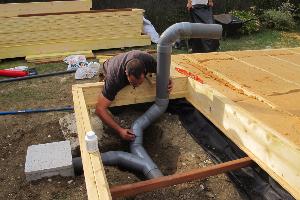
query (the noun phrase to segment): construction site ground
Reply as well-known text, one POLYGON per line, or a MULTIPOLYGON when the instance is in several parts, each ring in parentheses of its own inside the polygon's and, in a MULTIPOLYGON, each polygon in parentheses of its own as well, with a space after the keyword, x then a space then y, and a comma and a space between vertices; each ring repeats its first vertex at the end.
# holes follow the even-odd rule
MULTIPOLYGON (((85 185, 84 176, 76 177, 52 177, 29 183, 25 181, 24 167, 27 147, 34 144, 40 144, 64 140, 59 123, 59 119, 68 113, 62 112, 50 112, 48 113, 28 114, 0 116, 0 144, 1 148, 0 155, 0 199, 87 199, 85 185)), ((145 132, 145 145, 151 156, 161 169, 164 174, 168 175, 214 164, 204 151, 192 138, 182 126, 177 116, 166 113, 145 132)), ((10 83, 2 83, 0 93, 0 111, 29 109, 33 108, 46 108, 61 107, 73 104, 71 90, 72 84, 98 81, 98 78, 81 81, 75 81, 74 74, 35 79, 10 83)), ((133 199, 244 199, 242 195, 226 175, 222 174, 207 179, 178 185, 139 195, 133 199)), ((131 183, 143 180, 142 176, 114 167, 105 167, 109 185, 131 183)), ((115 150, 127 150, 128 144, 121 141, 111 129, 104 128, 106 136, 100 151, 115 150)), ((122 125, 129 127, 132 122, 143 113, 143 109, 128 107, 115 115, 122 125)), ((53 68, 47 70, 54 71, 64 70, 67 66, 62 63, 53 63, 53 68)), ((19 61, 3 62, 0 65, 7 64, 16 65, 19 61)), ((36 69, 42 68, 42 65, 36 65, 36 69)))
MULTIPOLYGON (((0 157, 1 161, 0 170, 0 199, 87 199, 85 185, 84 176, 74 178, 70 177, 66 178, 59 177, 45 178, 41 180, 30 183, 25 181, 24 167, 27 147, 34 144, 40 144, 64 140, 59 124, 59 119, 67 114, 60 112, 52 112, 48 113, 30 114, 7 116, 1 116, 0 125, 0 144, 1 148, 0 157)), ((172 174, 213 164, 209 157, 191 137, 182 126, 177 116, 165 113, 158 122, 154 124, 146 131, 145 138, 145 145, 150 154, 160 167, 164 174, 172 174)), ((11 83, 2 84, 0 110, 13 110, 29 108, 46 108, 72 105, 71 86, 76 83, 80 83, 97 81, 97 77, 91 80, 79 81, 74 81, 74 75, 66 75, 53 77, 36 79, 11 83)), ((242 198, 235 186, 226 175, 220 175, 201 181, 196 181, 167 188, 137 196, 135 199, 199 199, 200 197, 204 199, 240 199, 242 198)), ((106 167, 107 178, 110 185, 132 183, 143 179, 142 177, 124 170, 113 167, 106 167)), ((109 129, 105 128, 105 131, 109 137, 106 138, 103 146, 101 146, 101 151, 112 150, 126 150, 129 146, 114 135, 116 134, 109 129)), ((129 107, 116 115, 116 119, 120 121, 123 125, 129 127, 132 122, 144 112, 142 111, 129 107)))

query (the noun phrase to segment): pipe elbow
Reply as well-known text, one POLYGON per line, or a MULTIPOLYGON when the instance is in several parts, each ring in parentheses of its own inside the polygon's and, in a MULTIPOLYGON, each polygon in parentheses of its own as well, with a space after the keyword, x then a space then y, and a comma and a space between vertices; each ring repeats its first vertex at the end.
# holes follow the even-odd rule
POLYGON ((173 43, 179 38, 189 37, 190 38, 197 38, 216 39, 220 39, 222 35, 222 26, 217 24, 208 24, 198 23, 180 22, 182 23, 177 23, 171 26, 162 34, 158 44, 161 46, 165 46, 170 45, 173 43))

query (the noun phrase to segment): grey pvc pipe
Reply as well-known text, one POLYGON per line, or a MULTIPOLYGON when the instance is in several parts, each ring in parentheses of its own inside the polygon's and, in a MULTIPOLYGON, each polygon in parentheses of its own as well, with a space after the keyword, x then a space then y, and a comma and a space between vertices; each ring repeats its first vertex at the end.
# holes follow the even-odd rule
POLYGON ((167 108, 169 101, 168 87, 170 74, 170 69, 172 45, 178 38, 196 38, 217 39, 221 38, 222 32, 222 25, 181 22, 183 23, 178 23, 171 26, 161 35, 157 48, 157 73, 156 96, 155 104, 153 105, 141 116, 132 124, 132 130, 136 137, 134 141, 130 145, 130 149, 131 153, 119 152, 119 151, 103 153, 102 155, 103 163, 109 165, 119 165, 143 172, 148 179, 164 176, 152 160, 142 145, 143 143, 143 130, 164 113, 167 108))
POLYGON ((103 162, 104 165, 108 165, 115 166, 115 165, 128 168, 129 169, 142 172, 148 179, 151 179, 162 175, 158 169, 157 171, 157 166, 152 162, 145 162, 145 158, 141 158, 131 153, 124 152, 120 151, 111 151, 109 152, 103 153, 101 154, 101 158, 103 162))
POLYGON ((171 54, 172 50, 172 45, 177 39, 182 38, 197 38, 216 39, 220 39, 222 35, 222 25, 212 24, 193 23, 184 22, 180 23, 177 23, 169 27, 161 36, 159 42, 157 46, 157 64, 158 62, 157 71, 157 78, 156 93, 156 97, 160 99, 168 99, 168 92, 167 90, 170 73, 171 54))

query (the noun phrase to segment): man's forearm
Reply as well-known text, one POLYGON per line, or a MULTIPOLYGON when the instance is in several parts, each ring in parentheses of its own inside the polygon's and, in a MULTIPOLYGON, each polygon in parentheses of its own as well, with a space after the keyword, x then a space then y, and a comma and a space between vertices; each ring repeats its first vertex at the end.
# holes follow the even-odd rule
POLYGON ((110 127, 112 128, 119 133, 121 128, 117 122, 115 122, 115 121, 108 112, 107 109, 103 108, 96 108, 96 113, 104 123, 105 123, 110 127))

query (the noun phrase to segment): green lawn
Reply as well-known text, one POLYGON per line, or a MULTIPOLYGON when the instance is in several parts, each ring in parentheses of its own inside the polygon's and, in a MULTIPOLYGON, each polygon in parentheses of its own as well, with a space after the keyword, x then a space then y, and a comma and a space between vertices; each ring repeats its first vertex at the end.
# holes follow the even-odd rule
POLYGON ((300 29, 299 31, 289 32, 284 32, 273 30, 265 30, 255 34, 242 36, 233 38, 228 38, 221 40, 220 52, 221 51, 226 51, 247 50, 256 49, 277 48, 300 47, 300 29))

